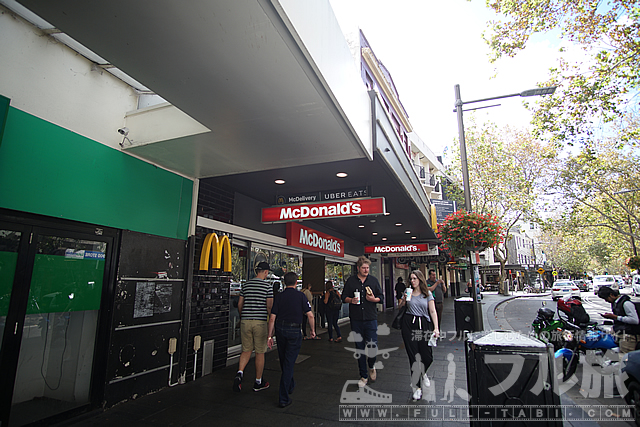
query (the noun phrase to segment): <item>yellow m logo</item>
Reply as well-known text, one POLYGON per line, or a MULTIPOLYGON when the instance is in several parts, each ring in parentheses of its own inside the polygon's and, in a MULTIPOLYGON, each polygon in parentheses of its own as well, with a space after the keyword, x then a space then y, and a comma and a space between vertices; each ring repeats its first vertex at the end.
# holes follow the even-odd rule
POLYGON ((221 269, 221 260, 224 256, 224 266, 223 271, 228 272, 232 272, 231 247, 229 239, 226 235, 219 239, 217 235, 213 233, 211 233, 206 236, 202 246, 199 270, 209 270, 209 258, 213 249, 213 268, 217 269, 221 269))

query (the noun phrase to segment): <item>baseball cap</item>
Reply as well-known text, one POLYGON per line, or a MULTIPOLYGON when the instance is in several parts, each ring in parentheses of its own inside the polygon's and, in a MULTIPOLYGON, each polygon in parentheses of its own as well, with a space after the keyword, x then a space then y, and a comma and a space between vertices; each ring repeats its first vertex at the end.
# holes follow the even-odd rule
POLYGON ((268 263, 263 261, 257 264, 255 268, 256 271, 268 270, 270 271, 271 269, 268 263))

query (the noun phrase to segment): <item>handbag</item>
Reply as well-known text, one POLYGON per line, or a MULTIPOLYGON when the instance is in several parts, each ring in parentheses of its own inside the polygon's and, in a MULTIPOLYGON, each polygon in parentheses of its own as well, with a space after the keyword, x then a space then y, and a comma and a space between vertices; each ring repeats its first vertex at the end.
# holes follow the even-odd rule
POLYGON ((404 315, 406 311, 406 305, 402 307, 401 307, 397 315, 393 321, 391 326, 395 329, 401 329, 402 321, 404 315))

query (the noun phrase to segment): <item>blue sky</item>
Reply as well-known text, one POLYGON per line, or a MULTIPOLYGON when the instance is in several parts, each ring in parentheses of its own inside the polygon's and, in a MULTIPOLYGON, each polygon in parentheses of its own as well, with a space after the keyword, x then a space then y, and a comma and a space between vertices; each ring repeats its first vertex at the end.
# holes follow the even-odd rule
MULTIPOLYGON (((507 58, 493 64, 488 63, 489 50, 481 35, 488 29, 487 21, 495 18, 494 12, 486 8, 484 0, 449 0, 443 1, 421 0, 329 0, 344 32, 354 32, 361 28, 378 58, 389 69, 414 129, 436 155, 440 155, 447 145, 451 145, 458 134, 456 115, 454 111, 454 84, 460 84, 462 101, 467 101, 519 92, 536 87, 538 82, 546 80, 549 68, 555 66, 560 43, 557 37, 546 35, 533 38, 527 48, 515 58, 507 58)), ((523 97, 496 101, 502 106, 480 110, 475 113, 477 121, 491 120, 502 126, 507 124, 521 128, 529 126, 530 114, 522 105, 523 97)), ((471 113, 465 113, 465 122, 469 121, 471 113)), ((531 102, 536 98, 525 98, 531 102)))

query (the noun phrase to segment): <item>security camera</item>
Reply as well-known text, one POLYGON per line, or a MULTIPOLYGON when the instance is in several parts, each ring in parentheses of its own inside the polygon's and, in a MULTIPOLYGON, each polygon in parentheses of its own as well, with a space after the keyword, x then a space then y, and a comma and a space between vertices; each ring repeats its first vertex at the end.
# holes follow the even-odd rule
POLYGON ((130 130, 126 127, 124 127, 119 129, 118 128, 118 132, 123 135, 126 136, 128 135, 129 131, 130 130))

